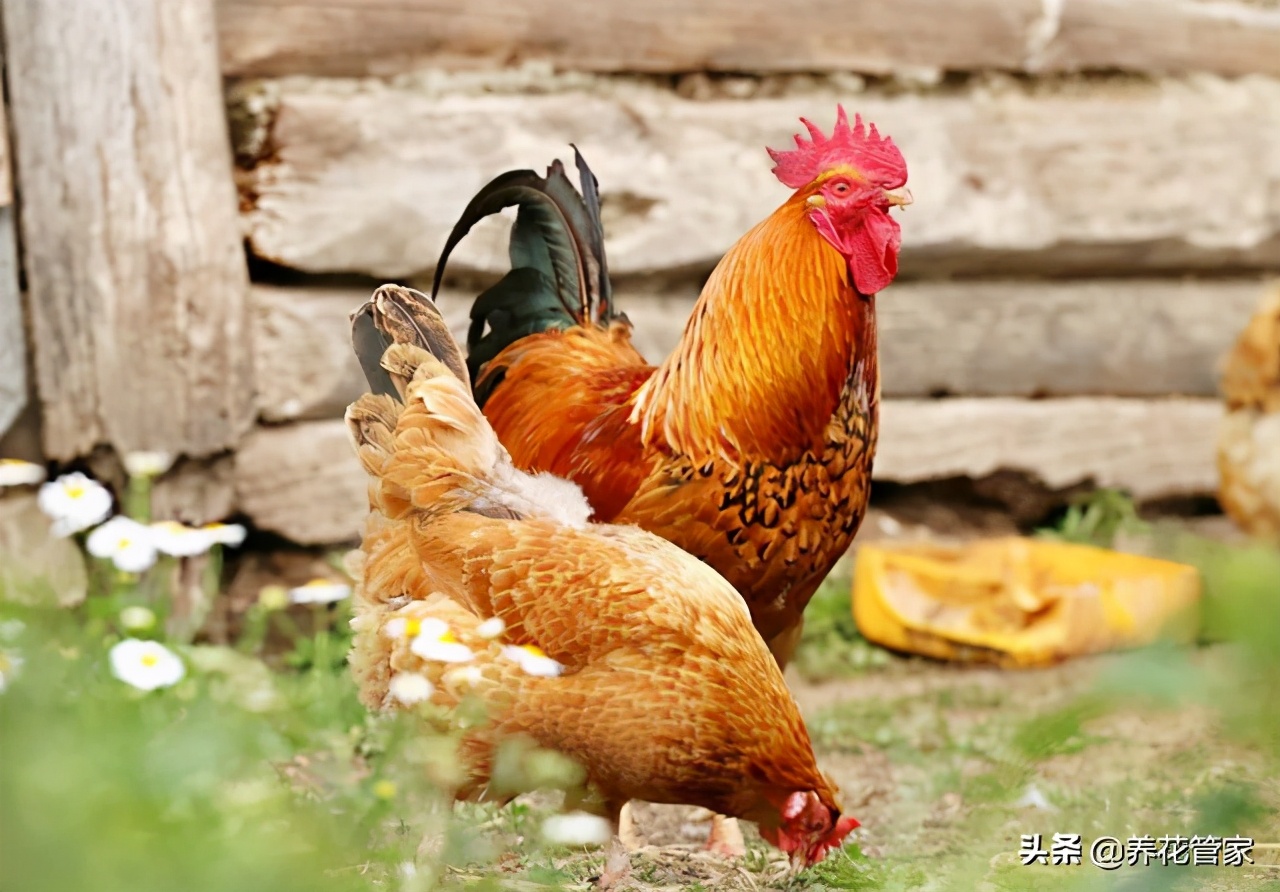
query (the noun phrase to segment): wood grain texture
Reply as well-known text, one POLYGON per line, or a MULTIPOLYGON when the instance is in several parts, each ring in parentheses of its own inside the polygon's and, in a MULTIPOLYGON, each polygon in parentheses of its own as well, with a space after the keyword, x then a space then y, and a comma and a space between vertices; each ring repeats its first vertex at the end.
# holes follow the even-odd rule
MULTIPOLYGON (((981 477, 1002 469, 1025 472, 1056 488, 1087 482, 1130 489, 1138 499, 1213 494, 1217 483, 1214 448, 1222 408, 1216 400, 1089 398, 1042 400, 964 398, 940 400, 885 400, 874 478, 907 483, 958 476, 981 477)), ((239 507, 257 526, 303 544, 328 544, 356 540, 367 510, 366 477, 357 462, 341 419, 258 429, 236 456, 236 490, 239 507)))
POLYGON ((0 207, 6 207, 13 204, 12 157, 9 136, 7 107, 4 102, 0 100, 0 207))
POLYGON ((29 385, 27 367, 26 329, 23 323, 24 314, 18 272, 14 208, 10 206, 0 207, 0 437, 7 433, 27 405, 29 398, 29 385))
POLYGON ((232 476, 236 505, 258 529, 276 533, 296 543, 310 545, 357 540, 368 508, 367 478, 356 459, 344 421, 338 419, 259 428, 246 437, 236 455, 232 476))
POLYGON ((495 67, 536 60, 559 68, 603 72, 751 71, 755 72, 844 71, 884 74, 906 69, 1072 71, 1084 69, 1120 69, 1143 72, 1280 73, 1280 11, 1227 0, 1211 3, 1189 0, 971 0, 961 4, 944 0, 799 0, 783 6, 766 0, 661 0, 643 5, 614 0, 531 0, 516 4, 490 0, 394 0, 373 4, 350 0, 219 0, 218 9, 224 72, 237 76, 393 74, 425 67, 460 68, 495 67))
MULTIPOLYGON (((1171 395, 1214 396, 1219 362, 1247 321, 1265 285, 1253 279, 1238 280, 1111 280, 1076 282, 907 282, 894 285, 878 298, 883 392, 889 397, 1080 395, 1161 396, 1171 395)), ((336 418, 367 388, 350 344, 348 314, 370 295, 361 289, 280 288, 260 285, 253 288, 256 389, 261 416, 270 422, 336 418)), ((634 323, 633 343, 650 362, 662 361, 678 342, 697 296, 696 285, 677 286, 660 294, 624 281, 617 284, 617 304, 634 323)), ((465 341, 473 293, 448 289, 438 297, 441 309, 459 343, 465 341)))
POLYGON ((1152 400, 1080 397, 1049 400, 992 399, 964 398, 927 401, 884 401, 880 439, 874 478, 906 482, 953 477, 982 477, 1001 469, 1031 474, 1053 489, 1085 482, 1128 489, 1137 499, 1212 494, 1218 479, 1214 463, 1217 427, 1224 411, 1219 401, 1183 399, 1152 400))
POLYGON ((340 417, 347 406, 368 389, 351 344, 349 314, 369 298, 370 292, 353 289, 309 289, 254 285, 252 291, 255 388, 258 411, 264 420, 274 422, 340 417))
POLYGON ((9 431, 28 402, 27 352, 17 257, 17 239, 13 201, 12 164, 6 105, 0 100, 0 437, 9 431))
POLYGON ((1032 71, 1122 70, 1151 73, 1210 72, 1234 77, 1255 74, 1280 75, 1280 8, 1247 2, 1218 2, 1214 0, 1062 0, 1059 13, 1044 21, 1038 46, 1033 45, 1026 67, 1032 71))
POLYGON ((1216 396, 1220 361, 1246 322, 1265 286, 1258 280, 1119 279, 1058 282, 907 282, 890 287, 878 300, 884 392, 892 396, 948 395, 961 396, 1105 395, 1158 397, 1163 395, 1216 396))
MULTIPOLYGON (((281 81, 270 141, 274 152, 241 176, 251 250, 283 265, 314 272, 354 271, 395 278, 430 270, 453 222, 475 191, 496 174, 512 168, 540 168, 579 145, 601 181, 611 271, 619 275, 709 269, 736 239, 780 205, 788 193, 771 175, 764 145, 786 146, 802 113, 829 127, 838 100, 861 112, 895 138, 908 160, 915 203, 902 214, 902 276, 1105 274, 1276 266, 1280 261, 1280 79, 1084 83, 1037 88, 997 80, 958 92, 852 96, 812 89, 779 98, 693 101, 656 87, 630 83, 550 95, 462 95, 376 82, 281 81)), ((453 260, 458 270, 494 271, 506 262, 503 224, 493 219, 478 227, 453 260)))
POLYGON ((247 276, 236 212, 211 0, 102 0, 88 5, 17 0, 3 5, 7 71, 14 131, 36 380, 43 413, 45 453, 52 459, 70 459, 106 442, 121 452, 149 448, 202 456, 232 446, 252 422, 252 381, 248 335, 247 276))

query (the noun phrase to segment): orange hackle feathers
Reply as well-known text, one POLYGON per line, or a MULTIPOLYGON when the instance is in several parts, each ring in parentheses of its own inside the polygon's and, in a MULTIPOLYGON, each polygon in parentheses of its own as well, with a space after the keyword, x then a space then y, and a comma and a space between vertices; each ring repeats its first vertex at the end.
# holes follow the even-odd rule
POLYGON ((868 320, 860 298, 849 284, 845 262, 826 245, 806 218, 803 196, 795 196, 736 243, 710 276, 675 351, 637 393, 631 420, 640 424, 646 445, 663 444, 697 462, 720 458, 736 462, 764 459, 781 465, 819 447, 849 373, 850 362, 868 320))

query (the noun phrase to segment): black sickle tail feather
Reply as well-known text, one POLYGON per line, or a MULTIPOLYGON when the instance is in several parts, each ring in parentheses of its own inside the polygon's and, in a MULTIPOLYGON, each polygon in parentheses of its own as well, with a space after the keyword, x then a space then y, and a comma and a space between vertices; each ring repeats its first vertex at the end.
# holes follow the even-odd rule
POLYGON ((468 371, 458 346, 441 314, 432 299, 415 290, 395 285, 383 285, 375 291, 374 296, 351 315, 353 347, 372 392, 399 399, 399 394, 389 374, 382 365, 383 353, 394 343, 407 343, 422 347, 442 362, 465 384, 471 386, 468 371))
MULTIPOLYGON (((477 222, 512 205, 519 208, 511 231, 509 249, 511 270, 496 284, 481 294, 473 304, 467 342, 467 366, 474 382, 480 380, 482 367, 510 344, 530 334, 580 324, 603 323, 615 317, 606 261, 597 181, 575 146, 575 160, 582 186, 581 194, 573 185, 559 159, 553 162, 544 178, 529 170, 512 171, 498 176, 477 193, 452 229, 436 268, 432 297, 438 294, 448 258, 455 247, 477 222)), ((493 374, 474 393, 481 406, 501 377, 493 374)))

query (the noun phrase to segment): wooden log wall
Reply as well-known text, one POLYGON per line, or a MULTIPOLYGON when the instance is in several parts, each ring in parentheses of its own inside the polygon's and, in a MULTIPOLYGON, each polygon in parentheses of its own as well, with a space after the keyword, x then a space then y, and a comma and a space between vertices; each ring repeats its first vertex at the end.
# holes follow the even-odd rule
MULTIPOLYGON (((758 0, 628 3, 617 0, 383 0, 214 0, 208 20, 159 11, 160 0, 112 0, 161 18, 136 53, 174 61, 165 36, 215 29, 231 124, 241 215, 229 224, 220 204, 194 228, 217 252, 175 255, 195 268, 215 270, 197 292, 178 288, 191 331, 157 295, 127 303, 157 312, 177 342, 198 348, 172 358, 179 371, 150 404, 179 407, 156 428, 191 454, 232 448, 205 477, 185 471, 209 512, 239 511, 260 527, 304 543, 335 543, 357 534, 365 493, 339 418, 364 385, 348 345, 346 316, 381 279, 426 283, 448 229, 475 189, 502 169, 543 166, 579 145, 601 179, 611 271, 643 352, 655 362, 672 349, 705 275, 734 240, 787 197, 770 173, 764 145, 785 145, 802 114, 829 126, 837 101, 877 122, 905 151, 916 201, 903 215, 902 277, 879 299, 885 406, 877 478, 905 482, 1017 469, 1055 488, 1087 482, 1125 487, 1143 500, 1213 493, 1217 365, 1280 264, 1280 8, 1258 0, 897 0, 803 0, 783 6, 758 0), (242 238, 262 274, 245 297, 224 244, 242 238), (181 419, 197 393, 211 400, 226 422, 206 427, 181 419)), ((99 440, 128 445, 138 411, 123 428, 95 409, 80 427, 45 394, 66 392, 62 367, 41 359, 43 340, 66 341, 80 288, 40 279, 41 255, 76 216, 56 217, 36 199, 26 247, 36 359, 49 455, 61 458, 99 440)), ((214 124, 159 94, 142 94, 161 132, 196 147, 197 165, 149 148, 129 170, 205 170, 218 163, 214 124)), ((499 272, 506 251, 501 223, 480 226, 457 255, 443 307, 460 332, 475 285, 499 272)), ((44 125, 22 86, 57 48, 51 43, 8 63, 22 186, 43 161, 22 155, 24 135, 44 125)), ((107 331, 69 359, 72 372, 106 368, 103 344, 131 344, 132 312, 94 320, 107 331)), ((105 138, 93 109, 67 106, 84 144, 105 138)), ((176 83, 214 81, 213 63, 197 55, 176 83)), ((6 2, 6 26, 37 18, 39 4, 6 2)), ((158 201, 185 181, 132 184, 158 201)), ((166 255, 178 236, 165 234, 152 250, 166 255)), ((89 278, 95 262, 68 260, 89 278)), ((112 219, 119 209, 109 203, 93 212, 112 219)))
POLYGON ((155 449, 202 458, 234 447, 254 421, 248 323, 248 276, 237 226, 235 192, 228 174, 232 163, 219 80, 214 14, 210 0, 102 0, 89 4, 16 0, 3 4, 6 73, 13 128, 30 335, 46 456, 69 461, 105 444, 120 452, 155 449))

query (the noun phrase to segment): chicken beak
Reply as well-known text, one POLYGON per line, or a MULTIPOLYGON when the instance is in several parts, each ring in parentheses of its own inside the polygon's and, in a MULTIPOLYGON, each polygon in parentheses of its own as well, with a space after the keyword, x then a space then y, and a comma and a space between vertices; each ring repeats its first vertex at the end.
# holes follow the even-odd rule
POLYGON ((885 191, 884 195, 885 199, 891 206, 901 207, 905 207, 913 202, 913 197, 909 189, 904 189, 897 193, 885 191))

